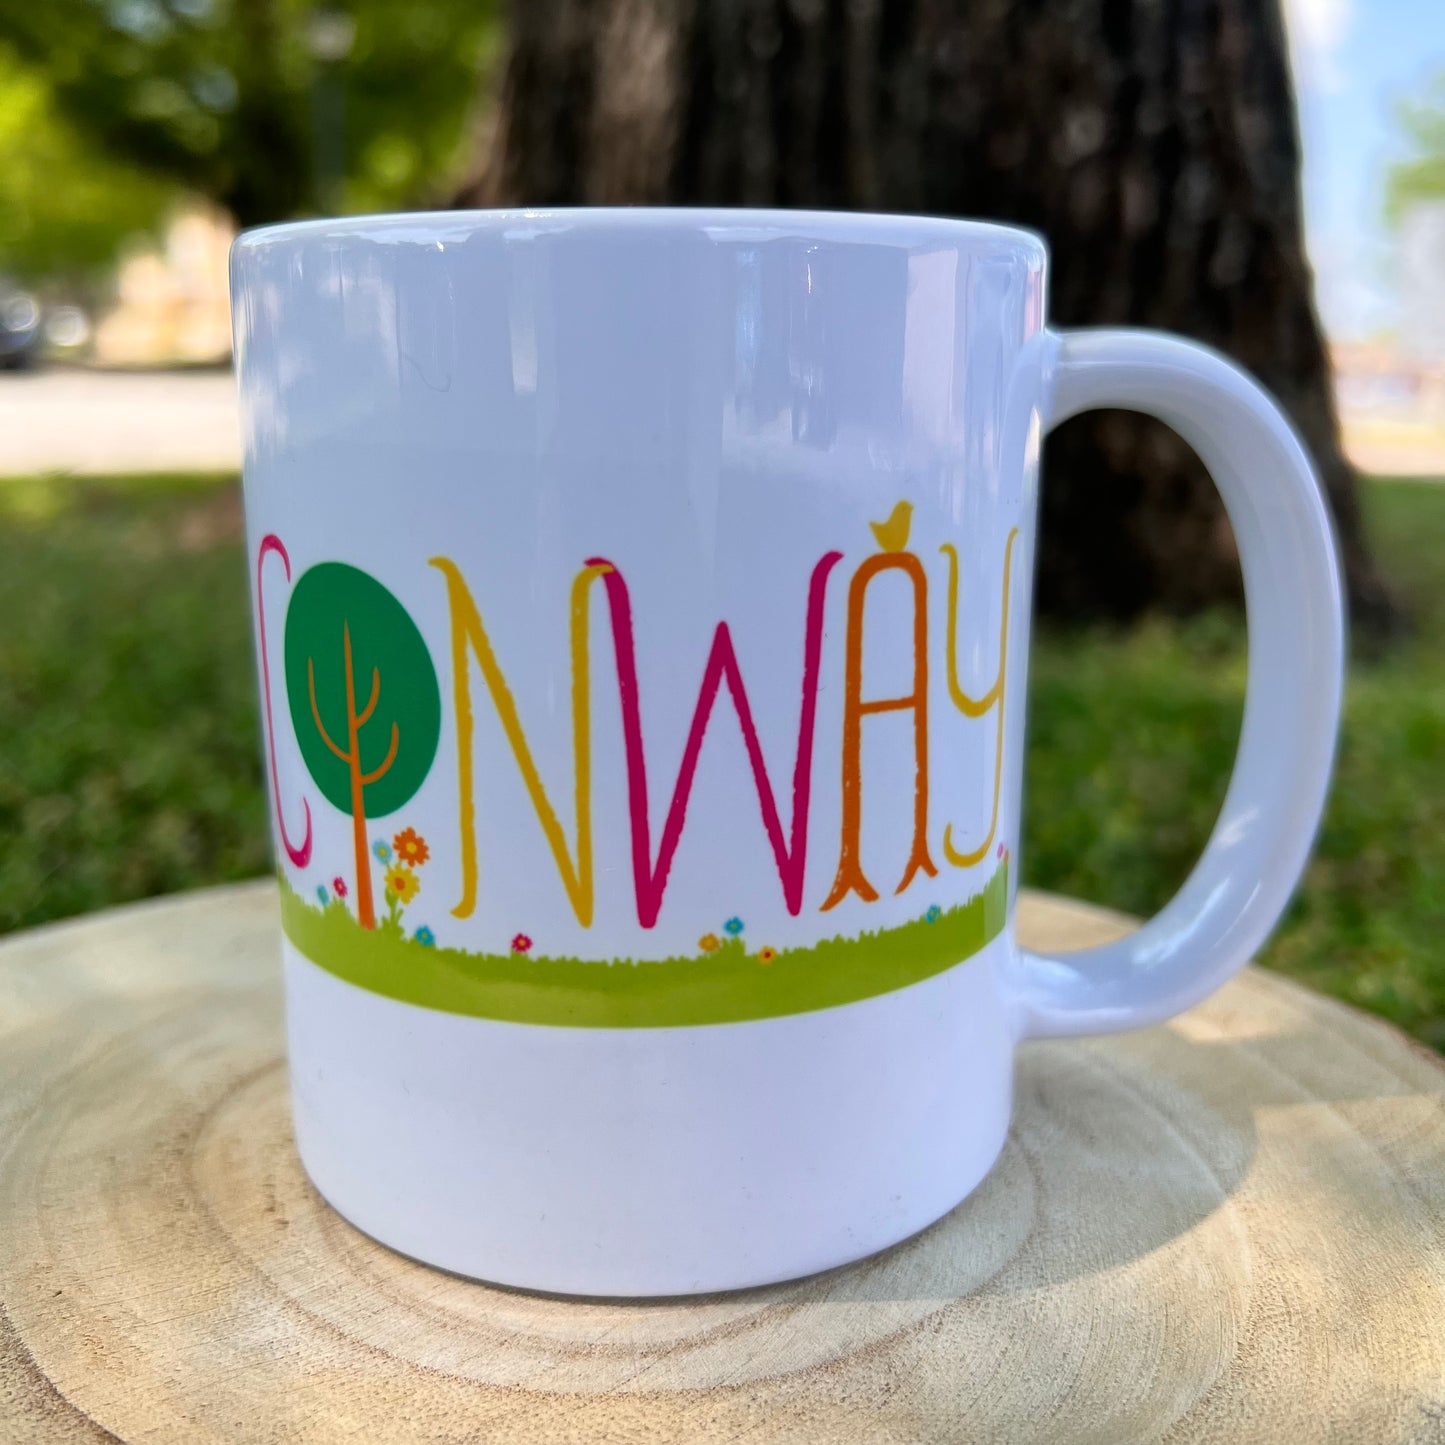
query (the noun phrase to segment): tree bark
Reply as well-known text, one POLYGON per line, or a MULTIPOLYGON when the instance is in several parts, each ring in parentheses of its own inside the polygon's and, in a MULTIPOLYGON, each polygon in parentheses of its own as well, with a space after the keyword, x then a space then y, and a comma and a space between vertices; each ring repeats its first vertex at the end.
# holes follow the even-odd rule
MULTIPOLYGON (((999 218, 1040 229, 1053 245, 1051 312, 1058 325, 1143 325, 1177 331, 1220 348, 1254 372, 1285 405, 1315 456, 1335 515, 1355 622, 1384 630, 1396 614, 1366 544, 1358 507, 1358 478, 1344 455, 1304 245, 1295 106, 1279 0, 663 0, 530 0, 514 7, 510 59, 477 176, 456 199, 466 205, 589 203, 722 204, 913 211, 999 218)), ((1052 615, 1127 617, 1151 605, 1184 612, 1239 594, 1238 556, 1219 501, 1192 451, 1160 424, 1131 414, 1105 411, 1072 420, 1051 437, 1044 489, 1039 605, 1052 615)))

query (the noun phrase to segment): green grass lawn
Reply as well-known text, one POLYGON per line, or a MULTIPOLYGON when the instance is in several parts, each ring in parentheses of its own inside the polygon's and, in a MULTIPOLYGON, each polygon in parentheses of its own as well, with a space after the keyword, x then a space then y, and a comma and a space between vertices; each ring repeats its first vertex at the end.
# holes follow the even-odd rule
MULTIPOLYGON (((0 635, 0 929, 21 927, 139 897, 263 873, 269 868, 239 506, 234 482, 224 478, 0 480, 0 606, 12 622, 0 635)), ((1336 788, 1307 882, 1262 962, 1383 1015, 1445 1050, 1445 485, 1380 481, 1365 494, 1381 558, 1416 612, 1416 635, 1382 660, 1354 664, 1336 788)), ((1165 900, 1197 853, 1218 809, 1237 735, 1244 676, 1243 625, 1223 613, 1183 624, 1156 620, 1129 632, 1045 633, 1036 645, 1023 862, 1026 882, 1145 914, 1165 900)))
POLYGON ((264 872, 269 867, 243 545, 236 487, 230 479, 46 479, 0 480, 0 612, 10 618, 0 643, 0 929, 20 927, 130 899, 264 872))
MULTIPOLYGON (((1386 573, 1414 610, 1415 634, 1382 659, 1352 661, 1335 783, 1322 830, 1302 888, 1260 961, 1303 982, 1381 1014, 1445 1052, 1445 551, 1445 484, 1379 480, 1367 485, 1363 502, 1386 573)), ((1218 614, 1186 623, 1154 621, 1132 631, 1045 635, 1035 648, 1023 862, 1024 881, 1145 915, 1157 908, 1183 879, 1216 817, 1237 742, 1246 670, 1242 619, 1218 614)))

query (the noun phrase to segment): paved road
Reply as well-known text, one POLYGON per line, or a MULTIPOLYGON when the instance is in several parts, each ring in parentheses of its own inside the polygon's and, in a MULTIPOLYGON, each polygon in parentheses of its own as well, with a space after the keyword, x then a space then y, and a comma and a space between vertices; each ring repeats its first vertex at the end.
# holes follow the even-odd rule
MULTIPOLYGON (((238 469, 239 433, 234 381, 225 371, 125 373, 59 369, 32 374, 0 374, 0 476, 55 471, 94 473, 238 469)), ((1438 431, 1422 437, 1378 428, 1367 419, 1347 418, 1347 449, 1366 472, 1445 477, 1445 442, 1438 431)))
POLYGON ((240 464, 239 426, 233 377, 227 371, 119 373, 58 369, 38 372, 0 375, 0 476, 55 471, 90 473, 236 470, 240 464))

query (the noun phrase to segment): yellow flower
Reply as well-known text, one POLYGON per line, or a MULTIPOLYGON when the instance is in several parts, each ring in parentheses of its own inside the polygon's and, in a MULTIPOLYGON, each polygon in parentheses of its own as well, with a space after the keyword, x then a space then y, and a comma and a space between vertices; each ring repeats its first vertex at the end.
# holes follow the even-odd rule
POLYGON ((700 938, 698 942, 699 949, 707 953, 711 953, 717 950, 720 946, 720 941, 716 935, 712 933, 707 933, 700 938))
POLYGON ((760 950, 757 956, 760 963, 765 964, 769 964, 775 960, 777 956, 777 950, 768 945, 760 950))
POLYGON ((417 875, 411 868, 399 865, 395 865, 387 870, 385 877, 385 889, 404 905, 410 903, 419 891, 420 884, 417 875))

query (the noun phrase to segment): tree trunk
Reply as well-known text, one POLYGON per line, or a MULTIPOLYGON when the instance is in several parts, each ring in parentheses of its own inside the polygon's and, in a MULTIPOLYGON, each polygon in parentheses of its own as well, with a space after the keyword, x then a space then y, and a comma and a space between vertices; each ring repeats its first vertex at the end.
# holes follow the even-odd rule
MULTIPOLYGON (((530 0, 514 7, 511 56, 478 176, 457 199, 467 205, 586 203, 733 204, 943 213, 1005 219, 1042 230, 1053 244, 1052 317, 1060 325, 1134 324, 1175 330, 1216 346, 1253 371, 1285 405, 1316 457, 1335 515, 1356 623, 1384 629, 1395 613, 1362 536, 1355 473, 1343 454, 1303 238, 1296 119, 1279 0, 748 0, 530 0)), ((1235 544, 1216 495, 1190 449, 1157 422, 1109 411, 1071 420, 1049 442, 1041 548, 1040 607, 1056 616, 1130 616, 1149 604, 1186 611, 1240 592, 1235 544)))

